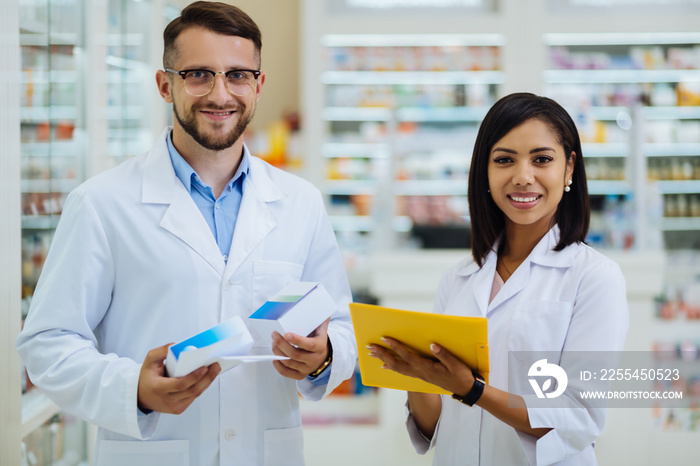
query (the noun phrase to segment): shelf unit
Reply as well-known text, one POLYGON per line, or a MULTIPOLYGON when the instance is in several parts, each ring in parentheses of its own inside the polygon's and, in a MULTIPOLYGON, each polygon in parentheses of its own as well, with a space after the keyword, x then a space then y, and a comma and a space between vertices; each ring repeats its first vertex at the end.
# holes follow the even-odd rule
POLYGON ((496 99, 505 80, 500 61, 504 38, 498 34, 328 34, 321 37, 325 69, 320 76, 324 97, 322 116, 324 124, 321 148, 326 174, 321 186, 328 199, 330 219, 337 231, 370 233, 375 244, 396 244, 396 234, 411 232, 413 226, 423 224, 465 224, 467 175, 471 149, 478 125, 489 107, 496 99))
MULTIPOLYGON (((700 33, 544 33, 543 40, 549 52, 549 64, 543 75, 546 93, 567 106, 582 132, 592 195, 618 196, 623 199, 616 210, 625 211, 625 202, 633 202, 636 217, 652 217, 644 222, 638 222, 638 228, 655 227, 663 232, 666 247, 699 248, 700 244, 695 238, 700 221, 700 33)), ((637 238, 644 236, 637 231, 637 238)))
POLYGON ((2 29, 18 33, 4 35, 0 43, 4 73, 17 78, 7 82, 5 87, 14 91, 9 100, 0 92, 4 133, 2 181, 10 193, 17 193, 16 212, 4 209, 11 200, 2 198, 3 227, 15 225, 7 219, 16 219, 17 231, 3 236, 2 257, 17 258, 15 270, 3 279, 3 303, 5 299, 5 284, 16 287, 4 309, 15 316, 2 318, 2 327, 10 330, 3 338, 10 364, 3 364, 2 379, 9 382, 2 387, 3 436, 9 440, 0 450, 0 463, 14 466, 33 458, 45 465, 57 461, 56 451, 63 455, 61 464, 76 465, 89 460, 91 447, 86 439, 88 432, 86 424, 60 412, 58 407, 39 391, 33 390, 14 349, 14 341, 26 313, 67 194, 86 178, 145 150, 164 127, 167 117, 166 109, 154 87, 152 77, 161 60, 160 37, 152 33, 154 27, 160 30, 181 6, 167 1, 107 0, 96 2, 85 0, 38 1, 14 0, 3 5, 2 29), (5 399, 16 408, 5 406, 5 399))

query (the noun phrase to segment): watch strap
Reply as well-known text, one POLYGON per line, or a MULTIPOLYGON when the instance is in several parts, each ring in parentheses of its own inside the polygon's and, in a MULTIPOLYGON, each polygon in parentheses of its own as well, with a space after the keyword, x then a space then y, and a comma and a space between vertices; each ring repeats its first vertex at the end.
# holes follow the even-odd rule
POLYGON ((308 377, 313 378, 317 378, 332 362, 332 355, 333 357, 332 347, 329 339, 328 344, 328 356, 326 360, 322 363, 320 367, 313 372, 308 375, 308 377))
POLYGON ((466 395, 462 396, 456 394, 452 394, 452 398, 459 401, 465 405, 472 406, 479 400, 483 393, 485 385, 483 377, 477 372, 473 370, 473 374, 475 379, 473 384, 470 390, 466 395))

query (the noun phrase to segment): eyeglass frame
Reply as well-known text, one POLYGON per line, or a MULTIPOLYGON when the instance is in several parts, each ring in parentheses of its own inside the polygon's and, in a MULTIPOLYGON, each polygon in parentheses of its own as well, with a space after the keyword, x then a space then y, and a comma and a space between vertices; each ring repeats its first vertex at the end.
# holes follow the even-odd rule
POLYGON ((188 91, 186 83, 185 84, 185 91, 194 97, 203 97, 209 94, 213 90, 217 75, 222 74, 226 79, 226 89, 233 95, 241 97, 251 94, 249 93, 243 95, 235 94, 229 87, 227 79, 230 73, 241 72, 251 72, 254 76, 254 80, 256 83, 262 72, 261 70, 243 69, 235 69, 227 71, 223 71, 215 72, 215 71, 203 68, 197 68, 182 70, 177 70, 169 68, 164 68, 164 71, 179 75, 183 80, 185 82, 187 73, 195 71, 200 71, 209 73, 213 77, 210 88, 206 93, 199 95, 192 94, 188 91))

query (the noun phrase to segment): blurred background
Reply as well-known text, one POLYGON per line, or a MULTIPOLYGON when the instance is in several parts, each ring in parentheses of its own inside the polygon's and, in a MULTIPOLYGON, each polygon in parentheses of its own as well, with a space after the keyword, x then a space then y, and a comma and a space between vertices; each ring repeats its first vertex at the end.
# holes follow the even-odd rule
MULTIPOLYGON (((321 190, 345 260, 355 300, 429 312, 441 273, 469 252, 469 218, 466 194, 471 152, 481 118, 499 97, 520 90, 553 97, 569 111, 580 129, 593 211, 587 243, 619 262, 626 276, 632 321, 626 350, 675 352, 679 361, 697 361, 700 341, 700 12, 700 0, 232 0, 258 23, 263 33, 262 66, 268 77, 245 142, 255 155, 310 180, 321 190)), ((154 74, 162 65, 162 29, 189 2, 170 0, 2 0, 0 22, 0 279, 0 465, 83 465, 91 460, 93 428, 61 411, 31 386, 14 350, 14 340, 24 319, 67 193, 88 177, 147 150, 173 116, 157 93, 154 74)), ((308 465, 428 465, 432 457, 414 454, 403 426, 405 394, 363 386, 359 374, 321 403, 301 403, 308 465)), ((683 390, 688 401, 683 408, 612 409, 595 450, 601 465, 696 465, 700 454, 700 370, 687 373, 674 388, 683 390)))

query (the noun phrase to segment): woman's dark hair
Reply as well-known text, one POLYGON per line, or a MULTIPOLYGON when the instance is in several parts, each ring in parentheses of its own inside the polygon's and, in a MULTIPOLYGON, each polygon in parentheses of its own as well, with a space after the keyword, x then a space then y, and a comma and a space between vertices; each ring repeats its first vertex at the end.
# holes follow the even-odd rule
POLYGON ((471 220, 471 246, 474 259, 480 267, 505 227, 505 215, 495 203, 489 193, 488 168, 491 150, 496 142, 505 136, 511 130, 528 120, 534 119, 542 121, 549 126, 563 148, 568 162, 572 152, 576 154, 574 168, 572 190, 563 195, 554 216, 554 223, 558 225, 560 230, 560 239, 554 250, 558 251, 573 243, 583 242, 588 232, 590 213, 589 197, 579 134, 572 119, 565 109, 551 99, 528 93, 514 93, 500 99, 491 107, 480 126, 473 151, 468 183, 468 197, 471 220))
POLYGON ((219 34, 239 37, 251 40, 255 47, 255 59, 259 68, 262 44, 261 33, 256 23, 244 12, 235 6, 220 2, 196 1, 183 9, 180 16, 169 23, 163 32, 164 44, 163 65, 167 68, 173 67, 177 59, 177 49, 175 45, 176 38, 185 30, 194 27, 200 27, 219 34))

